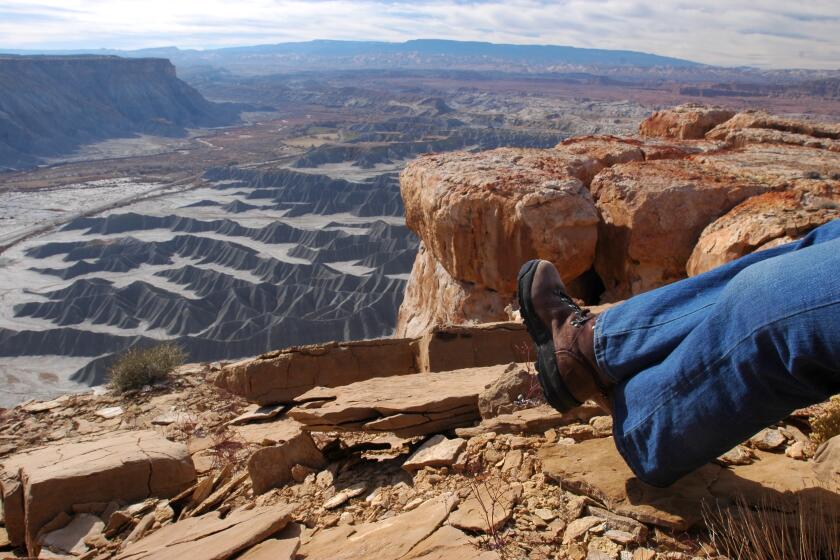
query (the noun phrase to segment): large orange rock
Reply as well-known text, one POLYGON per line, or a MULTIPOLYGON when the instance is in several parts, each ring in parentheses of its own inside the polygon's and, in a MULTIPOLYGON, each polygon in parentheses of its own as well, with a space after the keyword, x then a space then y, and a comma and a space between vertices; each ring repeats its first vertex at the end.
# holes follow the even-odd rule
POLYGON ((735 115, 734 111, 724 109, 693 104, 688 104, 658 111, 643 121, 640 126, 640 134, 644 137, 650 137, 669 138, 682 140, 695 139, 702 139, 706 133, 715 127, 725 122, 735 115))
POLYGON ((183 444, 171 442, 154 431, 132 431, 116 433, 90 441, 52 445, 18 454, 3 461, 0 482, 8 534, 13 545, 25 543, 31 555, 37 555, 36 535, 41 527, 61 512, 72 512, 72 505, 121 500, 129 502, 152 496, 172 497, 193 483, 196 475, 188 450, 183 444))
POLYGON ((504 148, 476 154, 459 152, 427 156, 411 162, 401 174, 401 192, 405 204, 407 225, 418 234, 431 254, 454 279, 505 294, 514 293, 517 273, 523 261, 534 258, 544 258, 557 264, 565 280, 572 280, 590 268, 594 259, 598 217, 592 199, 578 174, 583 174, 579 158, 551 150, 519 149, 504 148))
POLYGON ((693 159, 636 162, 614 166, 599 173, 593 181, 591 191, 601 214, 598 250, 595 267, 605 286, 604 301, 619 300, 686 277, 685 267, 700 234, 707 225, 745 199, 768 190, 767 185, 727 173, 693 159))
POLYGON ((687 272, 689 276, 697 275, 757 250, 765 249, 795 240, 818 226, 840 217, 840 181, 833 184, 823 182, 822 188, 800 189, 784 192, 770 192, 746 200, 704 229, 687 263, 687 272))

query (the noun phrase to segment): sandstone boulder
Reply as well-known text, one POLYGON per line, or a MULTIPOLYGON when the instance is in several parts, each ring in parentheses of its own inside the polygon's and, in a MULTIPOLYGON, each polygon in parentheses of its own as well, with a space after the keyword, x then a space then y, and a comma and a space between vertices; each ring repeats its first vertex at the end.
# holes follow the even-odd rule
POLYGON ((245 442, 262 446, 252 453, 247 462, 247 468, 255 493, 261 494, 273 488, 286 484, 292 480, 292 469, 296 464, 320 470, 326 463, 322 454, 315 445, 309 433, 303 430, 303 426, 294 420, 285 418, 275 421, 239 426, 233 429, 245 442))
POLYGON ((484 386, 503 374, 507 366, 494 366, 485 368, 475 368, 446 372, 435 372, 384 378, 376 378, 351 384, 340 388, 316 388, 298 397, 299 406, 290 410, 289 415, 312 431, 357 431, 392 432, 401 437, 425 435, 470 424, 479 418, 478 397, 484 386))
POLYGON ((379 560, 396 560, 404 557, 418 544, 434 533, 443 523, 457 503, 457 498, 447 495, 428 500, 413 510, 380 521, 353 526, 347 525, 321 531, 302 544, 298 554, 308 559, 357 560, 372 558, 379 560))
POLYGON ((119 560, 226 560, 276 534, 289 523, 295 506, 273 506, 235 511, 223 519, 218 512, 212 512, 200 517, 191 518, 163 527, 149 536, 127 546, 123 552, 116 557, 119 560))
POLYGON ((745 199, 768 190, 768 186, 726 173, 692 159, 682 160, 660 160, 619 165, 603 170, 593 181, 591 190, 602 217, 599 233, 598 252, 595 267, 606 288, 604 298, 609 301, 637 294, 685 277, 686 264, 701 233, 707 225, 745 199))
POLYGON ((565 280, 572 280, 590 268, 593 260, 597 233, 597 212, 582 179, 586 174, 586 166, 591 160, 556 151, 504 148, 480 153, 456 152, 422 157, 409 164, 401 175, 401 191, 405 205, 407 225, 418 234, 433 257, 454 279, 509 296, 515 292, 516 273, 523 262, 532 258, 545 258, 557 264, 565 280))
POLYGON ((16 546, 25 543, 31 554, 35 554, 37 549, 36 535, 41 527, 61 512, 71 512, 73 505, 117 500, 134 501, 150 496, 171 497, 190 486, 195 480, 195 472, 187 448, 182 444, 169 441, 154 431, 117 432, 94 440, 51 445, 16 455, 3 461, 1 479, 5 522, 11 542, 16 546))
POLYGON ((693 104, 686 104, 672 108, 658 111, 643 121, 640 126, 640 134, 644 137, 655 137, 684 140, 704 138, 707 132, 730 119, 735 115, 734 111, 724 109, 693 104))
POLYGON ((369 341, 335 342, 325 344, 290 348, 265 354, 255 359, 244 360, 225 367, 215 378, 215 385, 257 404, 264 405, 292 402, 295 397, 314 387, 336 387, 375 377, 416 373, 414 350, 409 339, 378 339, 369 341))
POLYGON ((840 217, 840 187, 836 193, 798 189, 785 192, 772 192, 749 198, 712 223, 703 230, 687 264, 687 272, 689 276, 697 275, 753 252, 797 239, 816 227, 840 217))

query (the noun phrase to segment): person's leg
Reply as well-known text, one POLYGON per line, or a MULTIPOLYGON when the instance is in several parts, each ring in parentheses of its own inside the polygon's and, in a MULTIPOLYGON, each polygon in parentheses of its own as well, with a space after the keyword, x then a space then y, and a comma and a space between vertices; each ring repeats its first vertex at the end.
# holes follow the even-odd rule
POLYGON ((661 362, 669 356, 688 334, 704 321, 710 309, 718 300, 730 281, 743 270, 757 263, 809 247, 840 238, 840 220, 834 220, 814 230, 798 241, 748 255, 700 275, 673 283, 631 298, 599 315, 595 324, 595 352, 599 368, 614 382, 622 381, 661 362))
MULTIPOLYGON (((658 486, 667 485, 732 448, 761 429, 787 416, 792 410, 822 401, 840 390, 840 222, 832 222, 793 249, 745 266, 719 290, 713 301, 699 296, 706 308, 697 323, 661 362, 626 378, 613 388, 615 444, 638 478, 658 486)), ((656 320, 653 313, 647 320, 656 320)))

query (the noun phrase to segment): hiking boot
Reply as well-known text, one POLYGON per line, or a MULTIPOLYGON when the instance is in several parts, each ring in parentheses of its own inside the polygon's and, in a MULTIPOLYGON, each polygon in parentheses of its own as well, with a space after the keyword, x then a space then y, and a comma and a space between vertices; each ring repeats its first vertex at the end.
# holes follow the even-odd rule
POLYGON ((563 412, 580 405, 585 400, 592 399, 606 410, 611 411, 611 401, 609 393, 612 382, 599 370, 594 351, 594 329, 596 316, 580 308, 567 293, 557 270, 552 263, 542 260, 533 260, 523 264, 518 277, 518 296, 521 313, 528 331, 537 346, 536 366, 539 380, 547 401, 556 409, 563 412))

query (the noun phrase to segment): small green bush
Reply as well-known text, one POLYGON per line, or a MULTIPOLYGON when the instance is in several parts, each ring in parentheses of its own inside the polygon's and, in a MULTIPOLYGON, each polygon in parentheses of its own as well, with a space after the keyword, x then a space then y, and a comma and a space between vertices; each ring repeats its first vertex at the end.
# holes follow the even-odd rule
POLYGON ((818 444, 825 442, 835 436, 840 435, 840 395, 836 395, 831 398, 826 406, 818 413, 811 418, 812 433, 811 437, 814 442, 818 444))
POLYGON ((141 349, 133 348, 124 353, 109 370, 109 380, 113 389, 119 393, 144 387, 166 379, 169 373, 175 368, 184 363, 187 354, 175 343, 164 343, 154 346, 141 349))

